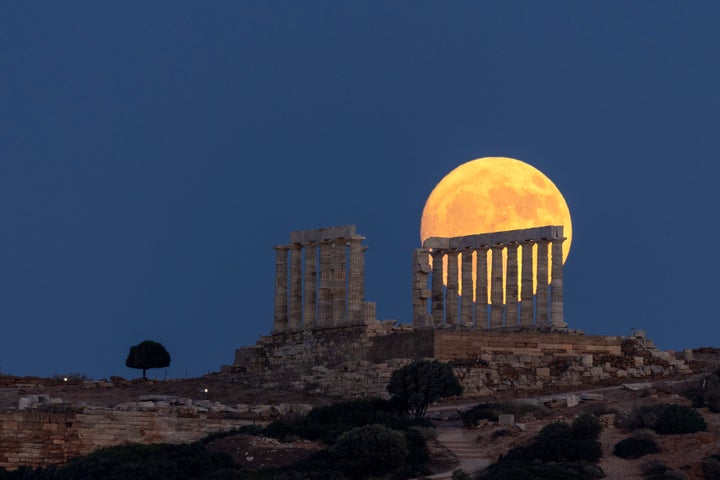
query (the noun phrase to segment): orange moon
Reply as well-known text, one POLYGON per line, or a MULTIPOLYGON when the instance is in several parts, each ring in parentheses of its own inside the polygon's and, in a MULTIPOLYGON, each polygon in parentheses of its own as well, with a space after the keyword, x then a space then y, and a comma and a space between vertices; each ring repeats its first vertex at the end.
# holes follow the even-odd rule
POLYGON ((572 241, 572 224, 569 209, 564 198, 552 181, 539 170, 519 160, 503 157, 486 157, 470 161, 459 166, 446 175, 433 190, 426 201, 421 220, 420 236, 422 242, 431 237, 451 237, 554 225, 562 225, 567 239, 563 244, 563 263, 567 258, 572 241))

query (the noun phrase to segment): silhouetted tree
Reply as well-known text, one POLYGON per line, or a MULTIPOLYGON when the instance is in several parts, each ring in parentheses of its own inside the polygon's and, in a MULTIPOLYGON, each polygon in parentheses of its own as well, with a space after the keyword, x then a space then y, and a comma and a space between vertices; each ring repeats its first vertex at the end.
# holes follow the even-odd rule
POLYGON ((131 347, 125 363, 128 368, 143 369, 143 379, 145 379, 147 370, 153 368, 164 368, 169 366, 171 360, 170 355, 163 345, 154 341, 146 340, 137 345, 131 347))
POLYGON ((462 388, 450 365, 436 360, 418 360, 393 372, 387 389, 399 407, 409 412, 417 418, 423 417, 429 404, 441 398, 462 394, 462 388))

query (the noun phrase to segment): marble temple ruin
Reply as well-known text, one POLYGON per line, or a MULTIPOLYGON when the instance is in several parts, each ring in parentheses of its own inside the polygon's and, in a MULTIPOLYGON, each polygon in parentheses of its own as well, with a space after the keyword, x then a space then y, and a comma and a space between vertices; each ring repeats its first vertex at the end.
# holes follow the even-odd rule
POLYGON ((276 256, 274 315, 273 333, 302 329, 364 324, 375 321, 375 303, 364 301, 364 255, 367 248, 361 242, 366 238, 356 233, 355 225, 342 226, 291 232, 289 244, 275 246, 276 256))
MULTIPOLYGON (((564 239, 562 225, 447 238, 435 237, 424 240, 422 248, 414 249, 412 288, 413 326, 417 328, 457 327, 483 329, 526 327, 544 329, 562 329, 568 327, 563 318, 563 277, 562 246, 564 239), (506 267, 502 257, 504 252, 507 258, 506 267)), ((356 233, 354 225, 291 232, 289 244, 276 246, 275 293, 273 333, 350 325, 366 325, 376 320, 376 304, 364 300, 364 273, 365 237, 356 233)))
POLYGON ((567 327, 563 317, 563 279, 562 244, 565 239, 562 226, 546 226, 542 227, 447 238, 434 236, 424 241, 422 247, 413 252, 413 278, 412 282, 413 322, 416 327, 465 327, 478 329, 528 327, 560 329, 567 327), (506 269, 503 260, 503 252, 507 257, 506 269), (549 257, 553 260, 548 272, 549 257), (538 288, 533 292, 534 279, 538 288), (444 272, 444 259, 448 270, 444 272), (446 276, 447 286, 442 285, 446 276), (428 310, 428 298, 432 306, 428 310))
POLYGON ((375 304, 364 300, 365 238, 352 225, 291 232, 289 243, 276 247, 274 320, 271 335, 261 336, 255 344, 237 348, 233 363, 222 368, 228 379, 253 388, 297 390, 330 397, 347 398, 387 395, 385 387, 393 371, 416 359, 434 359, 450 363, 468 396, 484 396, 513 390, 540 391, 549 387, 577 388, 582 385, 670 375, 690 372, 684 357, 658 350, 642 333, 630 337, 591 335, 567 327, 563 315, 563 226, 550 226, 449 238, 428 238, 412 255, 412 323, 377 319, 375 304))

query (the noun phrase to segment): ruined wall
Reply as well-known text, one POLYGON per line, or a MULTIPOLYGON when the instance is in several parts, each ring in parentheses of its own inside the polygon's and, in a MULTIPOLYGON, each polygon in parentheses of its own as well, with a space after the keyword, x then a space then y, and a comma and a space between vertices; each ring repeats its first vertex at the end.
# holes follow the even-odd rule
POLYGON ((561 356, 568 356, 587 354, 597 354, 620 355, 622 337, 612 336, 591 336, 563 333, 522 331, 518 332, 463 330, 434 330, 434 357, 440 360, 447 361, 474 358, 482 355, 502 352, 517 355, 540 356, 550 354, 561 356))
POLYGON ((88 408, 81 408, 58 412, 37 410, 29 410, 0 412, 0 467, 11 469, 21 465, 39 466, 64 463, 72 457, 89 453, 98 448, 127 443, 155 443, 166 442, 181 443, 195 441, 211 433, 226 430, 252 423, 252 420, 231 417, 223 413, 201 413, 177 410, 143 411, 128 411, 88 408))
POLYGON ((690 372, 689 367, 684 361, 654 348, 649 340, 642 339, 643 348, 633 351, 623 350, 624 341, 635 344, 635 340, 621 337, 533 331, 497 331, 466 329, 422 329, 370 330, 359 326, 315 331, 306 331, 261 338, 256 346, 239 350, 234 365, 224 369, 230 381, 265 388, 286 388, 339 398, 354 398, 366 396, 388 396, 385 388, 393 371, 417 359, 434 358, 451 363, 464 388, 464 396, 485 396, 507 391, 541 391, 547 388, 565 388, 635 379, 659 378, 676 373, 690 372))

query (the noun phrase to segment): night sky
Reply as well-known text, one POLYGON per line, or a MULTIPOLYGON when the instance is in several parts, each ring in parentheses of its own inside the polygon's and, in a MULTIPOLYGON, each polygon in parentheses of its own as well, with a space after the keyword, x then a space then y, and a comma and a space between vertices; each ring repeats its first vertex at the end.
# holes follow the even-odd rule
POLYGON ((2 2, 0 12, 0 373, 46 376, 77 371, 94 378, 140 375, 123 365, 130 346, 148 338, 162 342, 172 354, 172 366, 148 374, 158 378, 202 375, 232 362, 235 347, 252 344, 273 327, 274 245, 288 242, 289 231, 353 223, 366 238, 366 300, 377 302, 378 318, 411 322, 411 253, 419 244, 420 216, 427 196, 444 175, 466 161, 483 156, 508 156, 528 162, 546 174, 563 193, 573 216, 574 241, 565 268, 565 318, 571 327, 598 334, 624 335, 641 328, 664 350, 719 344, 720 325, 716 308, 720 255, 716 254, 720 128, 720 5, 717 1, 497 2, 459 1, 263 1, 193 2, 2 2))

